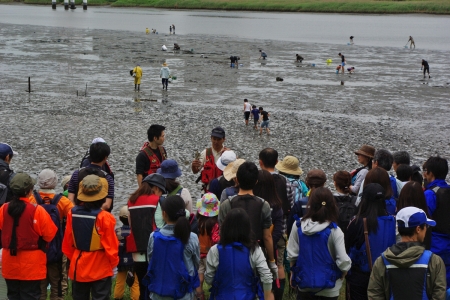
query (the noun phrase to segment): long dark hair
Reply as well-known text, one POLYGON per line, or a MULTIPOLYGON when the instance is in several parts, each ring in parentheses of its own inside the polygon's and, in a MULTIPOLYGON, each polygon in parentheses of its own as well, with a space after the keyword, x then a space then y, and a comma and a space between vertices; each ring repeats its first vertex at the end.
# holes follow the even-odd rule
POLYGON ((130 195, 129 202, 133 203, 134 204, 140 196, 146 195, 150 195, 154 194, 153 190, 152 189, 153 186, 148 183, 143 181, 138 189, 130 195))
POLYGON ((187 244, 190 237, 191 229, 189 221, 186 217, 185 208, 185 202, 181 197, 177 195, 173 195, 166 198, 162 203, 162 210, 167 214, 170 221, 175 223, 174 232, 174 236, 182 241, 183 244, 187 244))
POLYGON ((17 193, 19 194, 14 193, 12 199, 8 204, 8 209, 7 211, 10 216, 15 219, 20 217, 24 211, 26 206, 26 204, 24 201, 20 200, 20 197, 25 197, 31 192, 33 188, 32 184, 29 188, 24 190, 23 193, 17 193))
POLYGON ((201 215, 197 212, 198 229, 199 234, 202 235, 206 234, 211 237, 212 230, 216 223, 217 225, 218 221, 218 216, 210 217, 201 215))
MULTIPOLYGON (((376 195, 372 195, 368 198, 364 193, 359 206, 360 207, 357 215, 355 221, 363 220, 365 217, 367 220, 367 224, 368 232, 376 234, 378 230, 378 217, 383 216, 388 216, 386 209, 385 197, 376 195)), ((372 170, 379 169, 376 168, 372 170)))
POLYGON ((258 177, 258 181, 253 189, 253 194, 262 198, 268 202, 271 208, 279 208, 282 206, 282 202, 278 196, 276 191, 275 182, 271 173, 265 170, 259 170, 258 177))
POLYGON ((377 183, 381 185, 385 191, 385 199, 390 199, 392 195, 392 187, 390 182, 389 175, 385 169, 378 167, 369 171, 366 176, 364 182, 364 187, 372 183, 377 183))
POLYGON ((252 239, 251 227, 249 217, 245 210, 241 208, 236 208, 229 211, 220 228, 220 244, 224 246, 236 242, 238 242, 249 248, 252 251, 256 250, 257 242, 252 239))
POLYGON ((422 187, 420 183, 414 181, 410 181, 404 185, 399 196, 397 203, 397 212, 401 210, 402 208, 412 206, 422 209, 427 215, 427 217, 430 217, 427 206, 426 201, 422 187))
POLYGON ((320 187, 313 189, 309 197, 308 202, 309 210, 303 218, 304 220, 309 218, 313 221, 321 223, 327 222, 333 222, 337 223, 338 219, 338 209, 335 201, 333 195, 330 190, 324 187, 320 187))
POLYGON ((168 194, 176 189, 176 188, 181 184, 174 179, 170 178, 169 178, 167 178, 165 179, 166 183, 166 190, 168 194))

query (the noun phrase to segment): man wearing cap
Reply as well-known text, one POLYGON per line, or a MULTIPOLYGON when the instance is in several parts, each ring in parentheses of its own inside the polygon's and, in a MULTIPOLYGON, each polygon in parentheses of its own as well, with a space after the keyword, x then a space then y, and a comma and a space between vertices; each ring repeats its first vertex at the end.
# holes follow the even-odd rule
POLYGON ((132 73, 134 76, 135 91, 137 90, 139 93, 140 89, 141 79, 143 74, 142 67, 141 69, 140 64, 137 64, 135 68, 132 71, 132 73))
POLYGON ((91 159, 91 163, 86 167, 74 171, 71 178, 69 182, 68 193, 69 191, 68 198, 76 205, 78 205, 78 201, 77 197, 80 183, 86 176, 94 174, 101 177, 106 179, 108 183, 108 194, 106 200, 103 204, 102 209, 109 211, 112 211, 113 206, 114 192, 114 180, 112 176, 102 170, 102 167, 106 162, 110 154, 110 147, 105 143, 99 142, 91 144, 89 151, 91 159))
POLYGON ((212 130, 211 135, 211 139, 212 147, 210 148, 204 149, 201 153, 199 158, 196 158, 192 161, 191 168, 194 174, 196 174, 201 171, 201 175, 197 182, 201 180, 204 186, 205 191, 209 191, 209 185, 212 180, 222 175, 222 171, 217 167, 216 163, 224 152, 229 149, 223 146, 225 139, 225 130, 221 127, 217 127, 212 130))
MULTIPOLYGON (((70 200, 64 196, 55 194, 55 190, 58 180, 56 173, 50 169, 43 169, 38 176, 37 184, 39 185, 39 191, 34 191, 30 198, 30 203, 44 205, 55 205, 58 211, 60 218, 58 225, 63 223, 63 219, 67 218, 68 213, 74 206, 70 200)), ((41 289, 42 293, 41 298, 43 300, 47 299, 47 288, 49 283, 51 286, 50 300, 63 299, 67 288, 67 273, 66 264, 67 258, 61 255, 62 239, 64 234, 62 225, 58 230, 57 234, 58 238, 56 238, 52 241, 59 250, 59 255, 58 261, 53 261, 49 262, 49 259, 53 259, 56 257, 49 257, 50 252, 47 256, 47 278, 41 281, 41 289)))
POLYGON ((402 241, 390 247, 376 260, 371 273, 368 289, 368 298, 372 300, 383 299, 445 299, 446 291, 445 265, 440 257, 425 249, 423 243, 428 226, 435 226, 436 222, 428 218, 423 210, 415 207, 405 207, 398 212, 396 217, 397 221, 398 229, 402 241))
POLYGON ((10 169, 10 165, 13 155, 17 155, 17 152, 13 151, 12 147, 5 143, 0 143, 0 184, 2 184, 6 187, 4 199, 3 200, 1 196, 3 195, 2 191, 2 187, 0 185, 0 202, 3 201, 5 202, 0 203, 1 206, 3 203, 11 201, 13 195, 11 191, 8 187, 10 181, 14 175, 13 169, 10 169))
POLYGON ((25 173, 18 173, 11 179, 10 188, 14 196, 12 200, 0 207, 0 230, 2 231, 1 240, 3 248, 2 255, 2 274, 5 279, 7 286, 7 297, 10 299, 39 299, 41 292, 40 284, 42 280, 46 278, 46 244, 52 240, 57 232, 57 228, 52 221, 49 215, 43 207, 31 204, 29 198, 32 193, 34 185, 37 182, 25 173))
MULTIPOLYGON (((92 161, 92 160, 89 154, 89 149, 88 149, 82 160, 80 164, 80 168, 87 167, 89 166, 92 161)), ((109 174, 110 175, 114 178, 114 175, 108 162, 107 160, 103 166, 102 165, 102 170, 109 174)), ((106 143, 106 141, 102 138, 98 137, 100 138, 94 138, 91 144, 102 143, 106 143)))
POLYGON ((147 132, 148 140, 141 148, 139 153, 136 158, 136 173, 138 185, 140 187, 143 179, 147 176, 151 174, 156 173, 158 168, 160 168, 162 162, 167 159, 167 154, 163 144, 165 140, 165 127, 157 124, 153 124, 148 128, 147 132))
POLYGON ((63 242, 62 251, 70 261, 69 276, 72 281, 72 291, 73 299, 89 299, 89 296, 92 292, 92 299, 109 299, 111 290, 112 278, 117 272, 117 266, 119 261, 118 252, 119 243, 115 231, 116 222, 114 216, 108 212, 101 209, 108 196, 108 181, 96 175, 88 175, 81 181, 77 195, 77 199, 82 202, 82 205, 76 206, 70 211, 67 217, 67 224, 63 242))
MULTIPOLYGON (((231 179, 232 180, 227 180, 224 175, 222 175, 217 178, 213 179, 210 184, 209 191, 210 192, 216 195, 217 198, 219 199, 221 195, 223 190, 228 187, 234 186, 235 182, 231 179)), ((223 153, 217 161, 216 166, 223 172, 225 169, 229 164, 234 162, 237 158, 235 152, 231 150, 228 150, 223 152, 223 153)))

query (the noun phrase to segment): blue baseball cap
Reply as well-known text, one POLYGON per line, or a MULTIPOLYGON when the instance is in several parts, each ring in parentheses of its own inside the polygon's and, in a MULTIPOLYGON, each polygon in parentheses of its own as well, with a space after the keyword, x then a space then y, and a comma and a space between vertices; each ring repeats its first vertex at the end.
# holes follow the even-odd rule
POLYGON ((404 228, 414 228, 423 224, 426 224, 430 226, 435 226, 436 222, 432 219, 428 219, 426 214, 423 210, 416 207, 406 207, 402 209, 397 213, 396 218, 398 222, 399 220, 404 221, 398 224, 399 227, 404 228))
POLYGON ((14 151, 13 150, 11 146, 5 143, 0 143, 0 157, 6 157, 8 155, 12 156, 13 155, 17 155, 18 153, 14 151))

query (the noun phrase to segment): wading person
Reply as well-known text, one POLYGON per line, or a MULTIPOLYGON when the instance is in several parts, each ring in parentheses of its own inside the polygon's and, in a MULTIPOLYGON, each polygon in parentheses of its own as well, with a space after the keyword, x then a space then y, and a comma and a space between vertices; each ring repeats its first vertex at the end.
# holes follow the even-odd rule
POLYGON ((252 108, 251 104, 248 101, 248 99, 244 99, 244 111, 245 125, 247 126, 249 122, 250 115, 252 108))
POLYGON ((305 59, 303 57, 298 54, 296 54, 296 62, 300 62, 300 63, 305 59))
POLYGON ((353 38, 354 40, 354 36, 350 36, 350 44, 353 45, 354 43, 353 38))
POLYGON ((407 43, 410 42, 410 50, 414 45, 414 50, 415 48, 415 44, 414 40, 412 36, 409 36, 409 39, 407 43))
POLYGON ((40 282, 47 277, 46 260, 46 244, 52 240, 57 232, 57 228, 43 207, 31 204, 29 198, 31 196, 35 182, 28 174, 22 173, 18 173, 11 179, 10 186, 13 196, 11 201, 0 207, 0 229, 2 232, 1 239, 3 247, 2 254, 2 275, 6 282, 7 288, 7 297, 12 300, 29 299, 38 300, 41 295, 41 291, 40 282))
POLYGON ((270 121, 269 119, 270 113, 267 113, 269 112, 263 110, 263 107, 259 107, 260 114, 262 117, 262 121, 260 125, 260 133, 258 134, 262 135, 262 132, 265 127, 265 129, 267 133, 267 135, 270 135, 270 131, 269 127, 270 121))
POLYGON ((260 54, 260 58, 258 59, 262 59, 265 60, 267 56, 266 52, 261 50, 259 50, 260 54))
POLYGON ((163 90, 165 87, 166 91, 168 87, 168 82, 170 75, 170 68, 169 70, 168 65, 165 61, 162 65, 162 67, 160 70, 160 77, 162 80, 163 90))
POLYGON ((345 70, 345 68, 344 68, 346 64, 345 56, 342 54, 340 53, 338 54, 341 58, 341 66, 342 74, 344 74, 345 70))
POLYGON ((435 226, 436 222, 428 218, 424 211, 415 207, 405 207, 399 211, 396 217, 398 226, 398 231, 401 237, 400 242, 386 249, 381 256, 375 262, 370 278, 367 292, 368 298, 373 300, 396 299, 445 299, 446 291, 445 266, 441 258, 423 247, 423 243, 427 232, 430 226, 435 226))
POLYGON ((211 133, 211 141, 212 147, 204 149, 200 154, 200 157, 193 160, 191 164, 192 173, 196 174, 201 171, 200 179, 203 184, 205 191, 209 191, 209 184, 212 180, 221 176, 223 172, 218 168, 216 164, 218 160, 221 156, 224 151, 230 150, 223 146, 225 139, 225 130, 221 127, 215 127, 211 133))
POLYGON ((429 65, 427 61, 423 59, 422 60, 422 64, 421 71, 423 68, 423 74, 425 79, 426 77, 426 72, 428 73, 428 77, 431 78, 429 69, 429 65))
POLYGON ((135 92, 136 90, 139 91, 140 89, 141 79, 143 74, 142 67, 141 69, 140 64, 137 64, 135 68, 132 71, 132 73, 134 76, 135 92))
POLYGON ((141 148, 139 153, 136 158, 136 173, 138 185, 140 186, 143 179, 148 175, 155 173, 160 167, 162 162, 167 159, 167 154, 163 144, 165 140, 165 127, 157 124, 153 124, 148 128, 147 133, 148 140, 141 148))
POLYGON ((90 295, 92 300, 100 300, 109 299, 111 291, 112 277, 117 274, 117 266, 119 262, 118 251, 119 244, 115 231, 115 226, 116 222, 114 216, 110 213, 101 209, 108 195, 108 183, 106 179, 95 175, 88 175, 80 182, 77 198, 83 204, 74 207, 68 215, 62 250, 70 261, 69 276, 72 281, 72 296, 74 300, 84 300, 89 299, 90 295))

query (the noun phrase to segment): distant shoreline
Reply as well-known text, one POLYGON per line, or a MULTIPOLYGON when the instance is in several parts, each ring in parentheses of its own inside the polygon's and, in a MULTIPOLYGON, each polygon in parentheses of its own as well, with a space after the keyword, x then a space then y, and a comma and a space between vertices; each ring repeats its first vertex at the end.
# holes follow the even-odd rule
MULTIPOLYGON (((162 8, 169 9, 196 9, 240 11, 297 12, 338 13, 377 14, 427 14, 450 15, 450 1, 442 0, 408 1, 403 0, 397 1, 359 0, 278 0, 268 1, 264 3, 252 0, 218 0, 214 1, 202 0, 163 0, 88 0, 88 6, 136 7, 162 8)), ((40 0, 8 1, 0 0, 0 3, 6 4, 9 3, 13 4, 22 3, 28 4, 51 5, 51 0, 40 0)), ((82 0, 75 0, 76 5, 82 5, 82 0)), ((62 5, 64 0, 57 0, 58 5, 62 5)))

